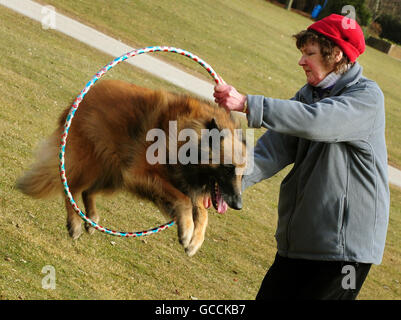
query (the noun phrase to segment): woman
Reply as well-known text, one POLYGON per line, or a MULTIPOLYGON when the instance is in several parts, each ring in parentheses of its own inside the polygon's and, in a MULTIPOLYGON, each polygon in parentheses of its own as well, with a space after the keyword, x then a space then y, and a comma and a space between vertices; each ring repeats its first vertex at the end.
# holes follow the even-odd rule
POLYGON ((289 101, 260 96, 240 94, 234 87, 227 85, 216 86, 214 95, 217 103, 228 110, 241 111, 247 114, 248 126, 258 128, 262 126, 269 130, 258 140, 254 150, 254 171, 242 179, 244 189, 273 175, 288 165, 293 163, 293 168, 281 183, 278 211, 278 224, 275 236, 278 250, 274 263, 268 271, 256 299, 355 299, 369 271, 371 264, 381 264, 388 224, 389 196, 387 169, 387 154, 385 140, 385 121, 383 93, 375 82, 362 76, 362 68, 355 59, 364 52, 365 44, 362 31, 356 21, 333 14, 312 24, 308 29, 295 35, 296 44, 302 55, 298 64, 304 69, 307 82, 289 101))

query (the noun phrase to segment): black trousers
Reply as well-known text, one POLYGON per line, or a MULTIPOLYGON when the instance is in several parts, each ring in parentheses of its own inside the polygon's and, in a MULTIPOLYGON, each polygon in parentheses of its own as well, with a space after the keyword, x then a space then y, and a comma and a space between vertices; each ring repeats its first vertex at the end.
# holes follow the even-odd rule
POLYGON ((255 300, 355 300, 370 269, 371 264, 337 261, 319 261, 299 259, 284 258, 276 254, 275 260, 266 275, 255 300))

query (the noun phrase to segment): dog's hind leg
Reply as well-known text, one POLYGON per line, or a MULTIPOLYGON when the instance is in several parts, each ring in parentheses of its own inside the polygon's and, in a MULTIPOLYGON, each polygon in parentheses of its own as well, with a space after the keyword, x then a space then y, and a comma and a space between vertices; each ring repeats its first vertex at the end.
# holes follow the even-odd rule
MULTIPOLYGON (((99 221, 99 216, 96 209, 95 196, 95 192, 93 188, 90 188, 82 192, 82 197, 85 209, 86 215, 87 217, 96 223, 100 222, 99 221)), ((85 222, 85 227, 86 231, 90 234, 93 234, 95 230, 89 223, 85 222)))
MULTIPOLYGON (((67 212, 67 228, 70 236, 75 240, 79 238, 82 232, 81 226, 82 222, 82 220, 80 216, 74 211, 70 202, 66 197, 65 200, 65 204, 67 212)), ((72 194, 72 195, 75 200, 75 194, 72 194)))
POLYGON ((188 246, 185 250, 188 256, 193 256, 202 245, 205 237, 205 233, 208 221, 208 213, 203 205, 202 196, 197 201, 197 202, 193 207, 193 212, 194 230, 193 235, 190 242, 188 246))

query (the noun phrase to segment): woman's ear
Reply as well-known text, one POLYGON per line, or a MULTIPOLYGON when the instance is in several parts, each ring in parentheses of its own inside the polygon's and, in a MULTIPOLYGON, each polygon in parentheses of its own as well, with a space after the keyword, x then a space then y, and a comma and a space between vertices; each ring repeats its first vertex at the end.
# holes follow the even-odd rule
POLYGON ((334 59, 335 63, 336 63, 340 62, 343 57, 343 51, 337 46, 335 46, 334 49, 334 59))

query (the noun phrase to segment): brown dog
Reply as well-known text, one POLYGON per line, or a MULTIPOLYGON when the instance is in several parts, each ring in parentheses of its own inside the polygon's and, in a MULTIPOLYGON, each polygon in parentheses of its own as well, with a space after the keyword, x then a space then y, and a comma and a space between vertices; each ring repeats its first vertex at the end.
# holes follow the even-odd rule
MULTIPOLYGON (((211 196, 214 207, 221 213, 227 209, 227 205, 235 209, 241 209, 241 179, 245 166, 245 161, 236 161, 236 154, 241 153, 240 159, 244 159, 246 150, 244 141, 238 133, 238 125, 226 111, 191 97, 143 88, 117 80, 106 80, 98 83, 87 94, 80 105, 71 124, 65 151, 65 168, 69 187, 73 197, 81 192, 87 216, 96 222, 100 220, 95 205, 95 195, 100 192, 112 192, 123 188, 155 203, 165 215, 175 220, 178 226, 178 236, 188 255, 192 256, 203 243, 208 218, 203 199, 211 196), (227 152, 233 156, 231 161, 227 161, 227 152), (217 141, 211 133, 218 132, 217 141), (234 146, 239 144, 240 151, 234 146)), ((70 108, 67 108, 60 117, 58 128, 44 143, 39 152, 36 164, 17 181, 17 187, 26 194, 36 198, 42 198, 63 190, 59 175, 59 146, 64 124, 70 108)), ((70 236, 77 240, 81 233, 81 219, 73 210, 68 200, 66 199, 67 225, 70 236)), ((92 233, 93 229, 86 224, 87 231, 92 233)))

